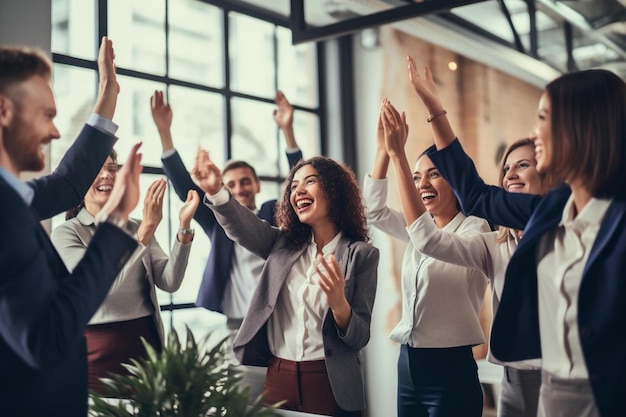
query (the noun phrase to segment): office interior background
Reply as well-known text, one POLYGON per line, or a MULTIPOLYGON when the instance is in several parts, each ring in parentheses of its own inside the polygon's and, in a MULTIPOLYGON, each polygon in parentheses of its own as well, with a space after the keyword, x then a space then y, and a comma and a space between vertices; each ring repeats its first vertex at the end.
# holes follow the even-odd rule
MULTIPOLYGON (((122 162, 134 142, 143 141, 142 189, 162 175, 160 142, 150 114, 149 99, 154 90, 165 90, 174 112, 173 138, 185 164, 190 168, 198 144, 208 149, 219 165, 232 158, 243 159, 255 166, 263 182, 257 203, 278 196, 288 169, 283 141, 272 118, 274 92, 281 89, 295 107, 295 135, 305 157, 323 153, 353 167, 360 181, 372 166, 375 147, 375 131, 380 101, 385 96, 407 114, 410 130, 407 152, 416 157, 433 142, 424 111, 407 79, 406 55, 413 55, 419 66, 430 65, 453 127, 487 182, 496 183, 499 156, 508 143, 529 135, 534 124, 537 102, 544 84, 563 72, 603 66, 626 78, 626 0, 557 1, 551 0, 423 1, 379 0, 53 0, 0 1, 0 43, 34 45, 49 52, 54 62, 54 88, 59 112, 56 121, 63 137, 50 145, 46 172, 54 168, 91 112, 97 89, 97 51, 100 37, 107 34, 114 42, 121 91, 114 121, 120 126, 116 148, 122 162)), ((372 323, 372 338, 366 350, 369 416, 395 415, 397 345, 386 337, 400 315, 399 279, 403 245, 372 229, 373 242, 381 251, 377 297, 372 323)), ((224 316, 193 306, 211 243, 203 233, 197 233, 182 289, 173 294, 159 293, 166 329, 190 326, 197 337, 224 330, 224 316)), ((180 202, 172 190, 168 188, 163 220, 156 234, 164 249, 174 239, 180 202)), ((45 224, 49 230, 65 220, 60 215, 45 224)), ((399 207, 399 198, 392 186, 389 204, 399 207)), ((134 216, 141 218, 141 203, 134 216)))

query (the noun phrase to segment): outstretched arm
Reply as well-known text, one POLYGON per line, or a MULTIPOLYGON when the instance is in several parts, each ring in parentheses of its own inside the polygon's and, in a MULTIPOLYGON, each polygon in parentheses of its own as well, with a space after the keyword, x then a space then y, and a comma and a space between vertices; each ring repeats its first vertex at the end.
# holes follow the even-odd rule
POLYGON ((408 237, 406 231, 406 223, 402 213, 387 206, 387 190, 388 186, 387 175, 389 163, 389 156, 386 148, 383 124, 384 112, 385 106, 388 101, 385 97, 381 103, 376 132, 376 151, 373 169, 370 174, 365 176, 362 189, 366 218, 369 225, 373 226, 390 235, 402 241, 408 241, 408 237))
POLYGON ((407 56, 408 64, 409 79, 415 91, 420 98, 427 110, 429 115, 427 119, 431 126, 437 149, 442 149, 449 145, 456 137, 448 120, 447 113, 444 109, 438 95, 431 71, 427 65, 424 69, 423 78, 419 75, 416 64, 411 56, 407 56))
POLYGON ((409 78, 417 94, 425 106, 429 113, 428 121, 431 125, 436 149, 431 148, 427 153, 429 157, 443 176, 450 184, 456 194, 462 209, 465 214, 482 217, 495 224, 522 230, 542 197, 528 194, 509 193, 498 187, 486 185, 478 174, 473 162, 463 150, 452 129, 437 93, 430 68, 425 66, 422 78, 418 73, 417 67, 412 57, 408 56, 408 63, 409 78))
POLYGON ((277 106, 273 113, 274 120, 284 136, 287 150, 286 154, 290 168, 293 168, 303 157, 296 141, 293 126, 293 121, 294 109, 285 96, 282 91, 278 91, 275 97, 275 102, 277 106))
POLYGON ((2 312, 0 316, 0 338, 25 362, 35 369, 40 369, 55 366, 64 359, 67 354, 83 334, 87 323, 106 296, 113 281, 137 244, 136 240, 110 222, 115 218, 125 221, 137 203, 139 175, 141 171, 140 156, 135 145, 127 162, 118 175, 110 197, 98 219, 109 218, 99 225, 82 259, 71 274, 66 271, 44 232, 16 193, 0 190, 4 202, 0 206, 0 220, 4 236, 0 241, 0 301, 2 312))
POLYGON ((40 219, 46 219, 77 206, 81 202, 110 152, 112 147, 116 140, 114 133, 117 127, 111 121, 115 111, 119 89, 115 71, 113 43, 107 37, 103 37, 99 51, 98 59, 99 79, 99 90, 94 112, 100 119, 92 123, 92 118, 82 130, 77 138, 61 160, 58 166, 51 174, 28 182, 35 192, 33 201, 31 205, 40 219))
POLYGON ((382 119, 385 142, 387 152, 393 163, 396 173, 403 211, 407 225, 411 225, 415 220, 423 214, 426 210, 415 186, 411 169, 404 149, 408 135, 408 127, 404 112, 400 115, 390 102, 386 102, 384 106, 382 119))

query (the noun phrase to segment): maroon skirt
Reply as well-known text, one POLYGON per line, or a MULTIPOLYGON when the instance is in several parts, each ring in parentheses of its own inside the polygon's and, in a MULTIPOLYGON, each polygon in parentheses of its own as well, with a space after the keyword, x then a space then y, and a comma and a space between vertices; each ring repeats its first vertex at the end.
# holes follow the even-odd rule
POLYGON ((99 378, 108 378, 111 373, 127 375, 128 373, 122 364, 131 364, 130 359, 146 358, 147 354, 141 340, 141 336, 160 353, 162 346, 153 316, 147 316, 142 318, 126 321, 89 325, 85 332, 87 342, 88 360, 88 375, 89 389, 100 393, 103 385, 99 378))

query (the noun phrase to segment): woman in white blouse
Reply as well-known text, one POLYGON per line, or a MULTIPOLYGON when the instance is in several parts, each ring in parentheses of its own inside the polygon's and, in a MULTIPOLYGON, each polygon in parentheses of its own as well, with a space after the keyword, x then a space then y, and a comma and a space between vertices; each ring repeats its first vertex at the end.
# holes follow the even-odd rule
POLYGON ((482 392, 471 347, 485 342, 478 315, 487 285, 487 278, 479 271, 440 261, 426 256, 417 250, 415 223, 426 206, 434 226, 448 232, 463 235, 475 234, 490 231, 487 221, 474 217, 467 217, 461 213, 451 188, 438 172, 428 157, 423 155, 418 158, 415 169, 411 170, 404 150, 408 129, 404 118, 385 100, 382 106, 378 125, 376 158, 373 170, 365 179, 363 190, 368 223, 407 243, 402 269, 402 318, 389 337, 401 345, 398 367, 398 388, 397 407, 399 417, 431 416, 446 417, 458 416, 479 417, 482 413, 482 392), (390 159, 396 171, 403 212, 398 212, 386 206, 387 172, 390 159), (394 143, 391 139, 390 126, 394 126, 394 143))
MULTIPOLYGON (((522 234, 522 231, 501 227, 499 231, 470 235, 462 235, 446 232, 436 228, 428 214, 424 213, 416 221, 415 226, 416 248, 425 255, 447 262, 479 270, 489 278, 492 285, 492 315, 495 316, 501 298, 506 268, 522 234)), ((489 351, 487 358, 490 362, 504 366, 504 371, 497 410, 499 417, 536 417, 537 408, 541 383, 541 359, 535 359, 512 362, 501 362, 489 351)), ((516 193, 539 194, 543 192, 543 177, 537 172, 534 146, 534 142, 529 138, 516 141, 508 147, 502 159, 500 170, 500 184, 506 191, 516 193)), ((426 211, 420 201, 417 208, 426 211)))

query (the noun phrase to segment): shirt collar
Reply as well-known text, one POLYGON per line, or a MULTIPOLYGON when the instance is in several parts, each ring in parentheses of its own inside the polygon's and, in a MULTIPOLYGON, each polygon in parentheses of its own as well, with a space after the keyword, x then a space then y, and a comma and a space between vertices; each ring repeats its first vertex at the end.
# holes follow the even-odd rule
MULTIPOLYGON (((335 237, 322 248, 322 253, 325 259, 329 254, 333 254, 342 236, 340 231, 335 237)), ((311 240, 309 244, 308 249, 309 255, 313 258, 315 258, 317 254, 317 246, 312 235, 311 240)))
POLYGON ((562 217, 559 226, 579 227, 596 226, 600 225, 608 208, 613 200, 612 198, 608 199, 600 199, 592 197, 575 219, 573 216, 574 210, 574 197, 572 193, 564 206, 562 217))
POLYGON ((95 221, 95 217, 92 215, 83 207, 79 212, 76 217, 79 222, 83 225, 85 226, 89 226, 94 225, 95 221))
POLYGON ((462 224, 466 217, 460 210, 455 217, 445 226, 441 229, 442 231, 451 232, 455 232, 460 225, 462 224))
POLYGON ((33 188, 26 183, 22 181, 4 168, 0 167, 0 177, 4 179, 21 197, 23 199, 27 206, 31 206, 34 196, 34 192, 33 188))

